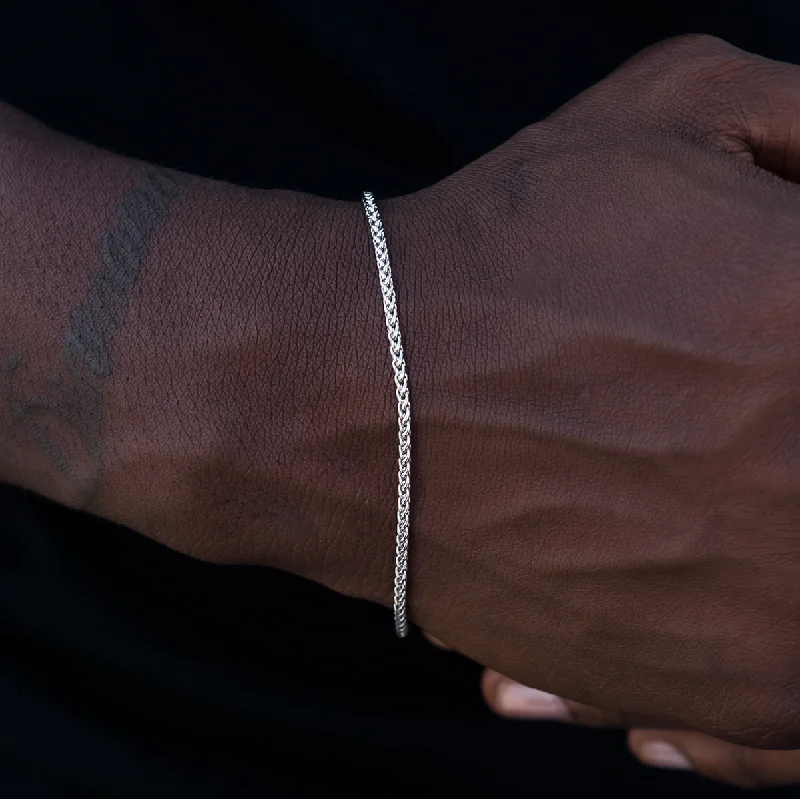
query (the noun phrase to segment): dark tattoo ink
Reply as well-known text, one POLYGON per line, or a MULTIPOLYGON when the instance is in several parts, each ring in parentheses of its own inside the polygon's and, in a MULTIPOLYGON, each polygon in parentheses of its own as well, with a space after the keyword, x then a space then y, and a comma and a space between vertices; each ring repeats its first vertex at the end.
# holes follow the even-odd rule
POLYGON ((39 387, 30 384, 26 359, 17 353, 0 358, 0 393, 8 414, 9 430, 24 437, 25 444, 35 446, 67 482, 77 505, 86 507, 97 487, 103 466, 103 402, 106 380, 113 375, 113 342, 139 277, 154 233, 167 222, 172 204, 184 184, 180 175, 152 169, 141 183, 126 194, 118 205, 114 222, 103 235, 100 244, 100 268, 93 278, 86 297, 71 313, 64 334, 61 358, 39 387))
POLYGON ((101 268, 92 281, 88 295, 82 304, 72 311, 65 337, 66 351, 74 366, 82 366, 98 377, 109 377, 112 372, 110 346, 118 327, 120 317, 129 302, 130 294, 137 281, 153 233, 166 222, 171 201, 179 191, 179 182, 171 174, 154 171, 148 174, 144 185, 133 189, 125 196, 118 207, 116 224, 107 230, 101 241, 101 268))

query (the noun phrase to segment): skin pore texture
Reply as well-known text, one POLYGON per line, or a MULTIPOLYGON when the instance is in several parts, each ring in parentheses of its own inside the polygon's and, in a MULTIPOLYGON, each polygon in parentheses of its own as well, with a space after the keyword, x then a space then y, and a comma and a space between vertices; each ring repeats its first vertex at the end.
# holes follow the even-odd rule
POLYGON ((69 486, 79 505, 88 506, 103 470, 103 400, 106 381, 113 375, 114 365, 112 351, 115 336, 141 272, 153 234, 168 221, 171 205, 186 180, 178 174, 162 170, 149 170, 140 184, 128 191, 118 203, 113 223, 100 238, 100 269, 95 273, 86 296, 71 312, 64 333, 60 357, 41 385, 26 385, 25 375, 27 364, 24 352, 7 353, 0 362, 0 388, 6 407, 4 422, 5 436, 18 436, 35 446, 69 486))

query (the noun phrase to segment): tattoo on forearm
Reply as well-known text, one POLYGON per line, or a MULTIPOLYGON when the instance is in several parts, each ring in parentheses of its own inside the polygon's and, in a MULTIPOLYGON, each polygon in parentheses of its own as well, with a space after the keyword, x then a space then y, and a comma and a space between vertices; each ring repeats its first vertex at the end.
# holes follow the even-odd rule
POLYGON ((27 446, 35 446, 67 483, 76 505, 86 507, 98 485, 103 466, 103 401, 106 382, 114 373, 113 345, 114 339, 139 277, 154 233, 169 220, 170 209, 184 182, 179 174, 154 169, 119 201, 113 222, 103 235, 100 244, 100 267, 92 280, 86 297, 70 314, 64 333, 61 356, 43 384, 34 387, 27 377, 28 367, 25 357, 17 353, 0 358, 0 400, 6 408, 8 431, 27 446))
POLYGON ((117 221, 103 235, 100 246, 101 268, 92 281, 87 298, 71 314, 65 337, 66 354, 73 367, 87 370, 97 377, 109 377, 112 372, 110 347, 121 316, 128 304, 131 292, 137 281, 153 233, 167 221, 171 201, 179 190, 178 181, 171 174, 159 171, 153 171, 148 174, 143 185, 132 189, 121 201, 117 210, 117 221))

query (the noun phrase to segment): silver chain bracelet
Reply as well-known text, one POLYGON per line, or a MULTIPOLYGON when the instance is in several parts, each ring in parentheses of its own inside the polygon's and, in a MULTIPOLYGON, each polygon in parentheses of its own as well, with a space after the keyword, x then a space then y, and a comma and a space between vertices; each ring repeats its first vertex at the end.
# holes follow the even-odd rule
POLYGON ((398 319, 396 298, 384 229, 372 192, 363 192, 363 204, 366 212, 376 256, 392 365, 394 377, 398 416, 398 485, 397 526, 395 551, 394 598, 394 621, 396 634, 402 639, 409 632, 406 611, 410 504, 411 406, 403 347, 398 319))

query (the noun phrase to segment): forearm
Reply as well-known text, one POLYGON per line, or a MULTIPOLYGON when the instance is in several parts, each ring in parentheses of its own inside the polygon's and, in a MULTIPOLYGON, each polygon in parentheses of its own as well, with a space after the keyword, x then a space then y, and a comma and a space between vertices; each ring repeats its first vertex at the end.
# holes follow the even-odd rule
POLYGON ((105 399, 114 374, 114 344, 137 286, 154 236, 166 225, 183 183, 177 176, 105 154, 55 134, 5 106, 0 113, 0 161, 2 165, 2 194, 0 198, 0 235, 2 239, 3 320, 2 339, 2 473, 10 480, 74 506, 87 506, 99 487, 103 472, 105 399), (131 193, 136 185, 142 186, 140 194, 131 193))
POLYGON ((12 111, 0 114, 3 177, 0 207, 4 323, 0 332, 0 476, 63 503, 122 522, 181 549, 222 560, 248 560, 288 567, 319 578, 321 569, 335 568, 336 552, 320 557, 334 525, 383 526, 391 490, 392 415, 379 295, 360 206, 281 192, 260 192, 190 177, 105 153, 46 130, 12 111), (385 494, 364 493, 364 473, 386 487, 385 494))

